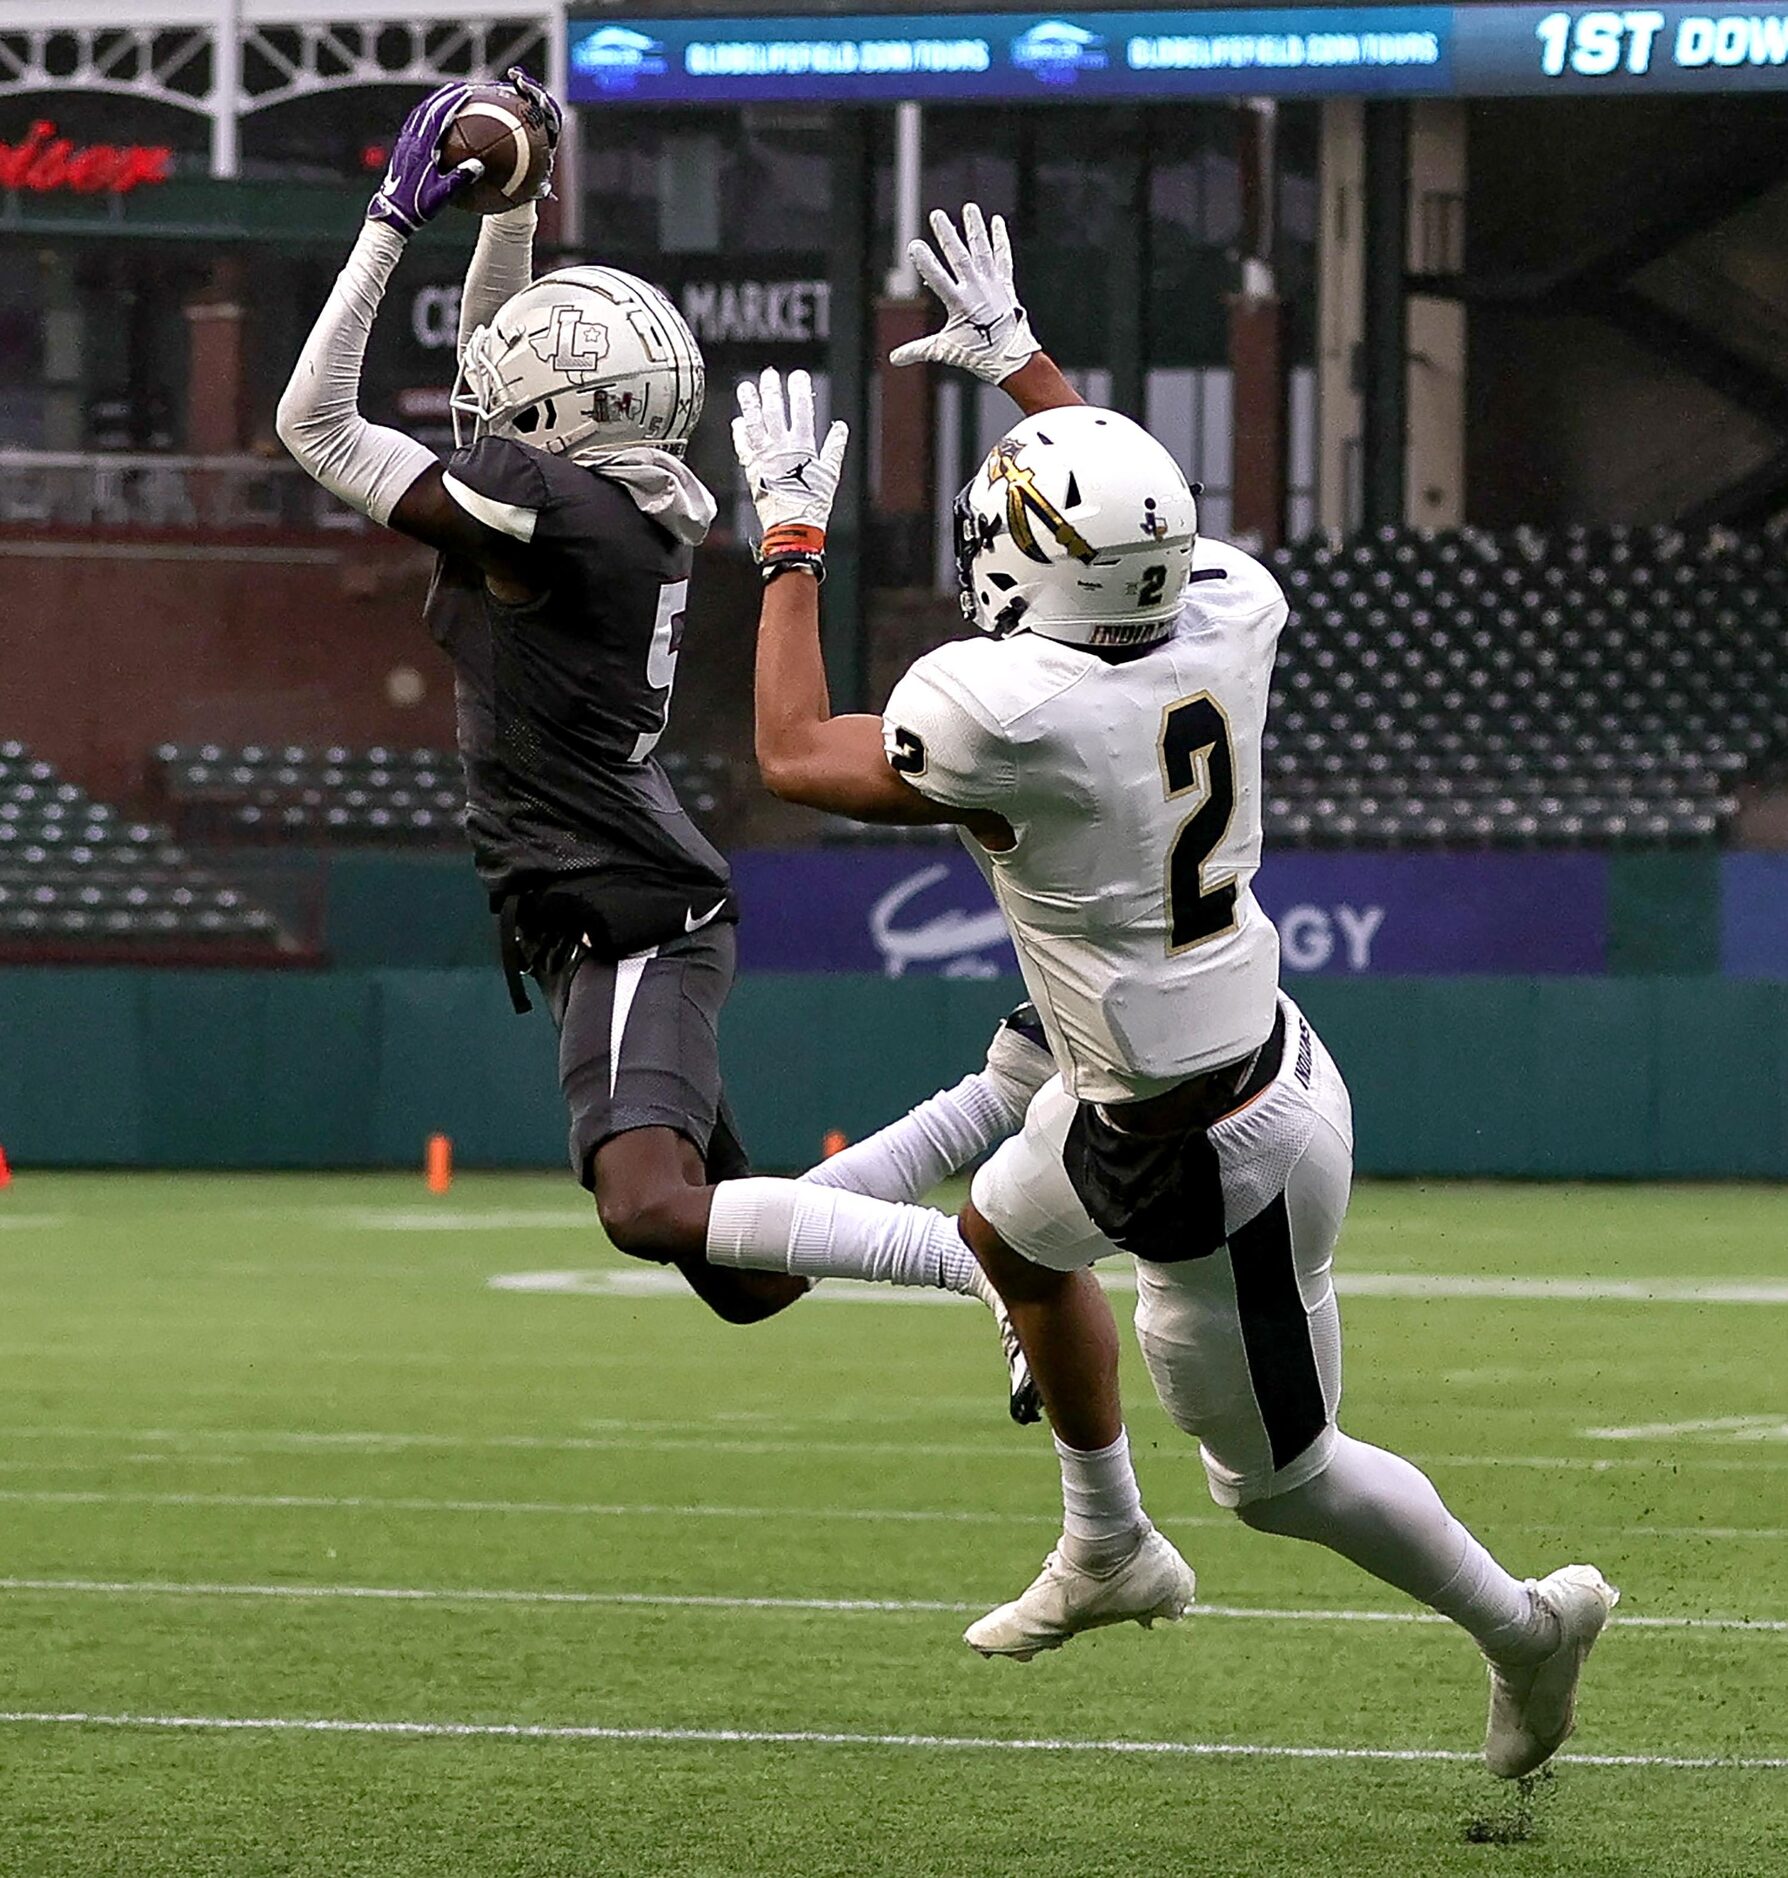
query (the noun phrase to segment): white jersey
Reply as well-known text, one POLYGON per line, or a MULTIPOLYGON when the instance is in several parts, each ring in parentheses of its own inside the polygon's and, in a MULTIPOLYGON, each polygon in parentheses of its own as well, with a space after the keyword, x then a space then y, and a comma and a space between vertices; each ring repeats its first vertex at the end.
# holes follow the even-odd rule
POLYGON ((992 854, 969 842, 1003 910, 1067 1089, 1081 1101, 1120 1101, 1151 1095, 1185 1078, 1244 1057, 1267 1039, 1275 1017, 1279 938, 1250 890, 1261 855, 1261 743, 1276 645, 1288 608, 1268 569, 1232 545, 1200 539, 1184 607, 1169 641, 1119 662, 1031 634, 955 641, 917 660, 895 688, 883 718, 889 761, 915 788, 939 804, 1001 815, 1018 836, 1012 850, 992 854))

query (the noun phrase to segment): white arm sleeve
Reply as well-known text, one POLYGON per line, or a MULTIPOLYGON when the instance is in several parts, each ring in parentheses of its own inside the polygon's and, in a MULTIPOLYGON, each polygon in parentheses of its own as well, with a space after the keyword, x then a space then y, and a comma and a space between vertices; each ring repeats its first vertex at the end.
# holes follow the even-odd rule
POLYGON ((457 355, 462 357, 472 332, 485 325, 511 296, 530 284, 533 276, 533 247, 537 223, 537 205, 532 200, 517 208, 482 217, 477 242, 462 290, 457 337, 457 355))
POLYGON ((380 222, 367 221, 301 353, 278 408, 276 426, 279 439, 303 468, 332 494, 384 525, 403 494, 437 459, 434 452, 404 433, 367 423, 358 409, 360 379, 368 337, 389 279, 404 249, 402 237, 380 222))

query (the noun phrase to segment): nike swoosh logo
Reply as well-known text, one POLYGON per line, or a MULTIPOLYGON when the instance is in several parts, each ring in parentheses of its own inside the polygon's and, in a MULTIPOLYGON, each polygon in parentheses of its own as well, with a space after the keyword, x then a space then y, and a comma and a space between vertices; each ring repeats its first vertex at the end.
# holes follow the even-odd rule
POLYGON ((685 913, 685 933, 693 933, 713 920, 723 911, 727 903, 725 897, 698 919, 691 908, 685 913))

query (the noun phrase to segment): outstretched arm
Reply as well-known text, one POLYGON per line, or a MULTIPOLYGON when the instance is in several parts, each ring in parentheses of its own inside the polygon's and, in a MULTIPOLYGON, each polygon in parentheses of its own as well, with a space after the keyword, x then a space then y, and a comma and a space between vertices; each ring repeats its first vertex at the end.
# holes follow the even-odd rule
POLYGON ((316 481, 345 503, 386 525, 404 492, 437 461, 433 451, 403 433, 367 422, 359 411, 359 388, 366 347, 386 286, 404 251, 404 238, 386 222, 367 219, 302 351, 277 409, 277 434, 289 452, 316 481))
POLYGON ((989 225, 976 203, 963 207, 961 234, 944 211, 934 210, 929 220, 938 248, 918 239, 909 244, 908 257, 947 313, 946 325, 937 333, 894 349, 889 358, 895 366, 934 362, 954 366, 1006 391, 1027 415, 1084 402, 1036 339, 1015 288, 1012 250, 1004 218, 996 214, 989 225))
POLYGON ((958 821, 959 816, 922 796, 893 771, 884 752, 882 719, 868 714, 832 715, 820 639, 819 581, 815 573, 801 568, 773 576, 764 594, 756 657, 756 757, 765 788, 782 800, 871 822, 898 825, 925 825, 958 821))
POLYGON ((359 411, 359 391, 366 347, 383 295, 410 236, 481 173, 482 165, 468 164, 451 173, 441 171, 436 156, 442 136, 468 93, 464 84, 440 86, 410 113, 394 146, 389 169, 369 208, 361 233, 303 349, 278 408, 277 429, 281 441, 312 477, 344 502, 386 525, 406 490, 437 462, 432 451, 403 433, 368 423, 359 411))
POLYGON ((804 370, 790 374, 786 402, 779 373, 766 369, 758 383, 741 383, 733 439, 764 529, 759 558, 765 582, 756 659, 756 752, 760 774, 770 792, 784 800, 873 822, 914 825, 961 821, 962 815, 928 800, 896 774, 884 752, 882 721, 871 714, 832 715, 820 637, 819 587, 824 574, 825 533, 849 435, 844 423, 834 423, 823 446, 816 441, 812 382, 804 370))
POLYGON ((461 292, 455 356, 462 359, 473 332, 486 325, 512 296, 530 284, 533 278, 533 250, 538 220, 537 205, 532 200, 517 208, 482 217, 478 239, 461 292))
POLYGON ((371 326, 408 239, 483 172, 476 160, 443 172, 436 157, 442 137, 469 89, 452 83, 439 88, 412 111, 395 143, 388 172, 368 209, 366 223, 300 355, 277 410, 277 435, 302 467, 333 494, 371 519, 477 563, 506 598, 528 597, 515 543, 469 514, 451 498, 435 453, 403 432, 368 422, 359 409, 360 383, 371 326))

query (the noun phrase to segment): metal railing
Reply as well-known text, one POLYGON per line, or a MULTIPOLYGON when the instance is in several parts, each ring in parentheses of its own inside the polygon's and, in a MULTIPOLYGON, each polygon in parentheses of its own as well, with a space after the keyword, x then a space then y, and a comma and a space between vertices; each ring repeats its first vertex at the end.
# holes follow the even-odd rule
POLYGON ((0 524, 15 526, 142 529, 275 530, 358 529, 365 520, 333 498, 289 460, 251 456, 185 456, 159 453, 0 451, 0 524))

